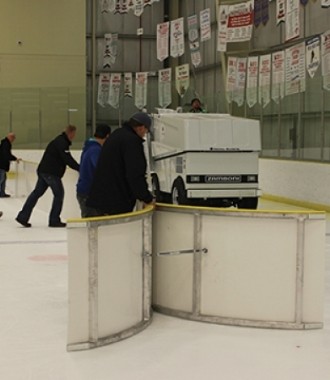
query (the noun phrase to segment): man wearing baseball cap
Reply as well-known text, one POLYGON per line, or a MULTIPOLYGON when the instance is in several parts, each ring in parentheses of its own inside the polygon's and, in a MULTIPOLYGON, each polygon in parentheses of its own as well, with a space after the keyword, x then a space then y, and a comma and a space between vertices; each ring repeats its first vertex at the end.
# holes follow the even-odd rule
POLYGON ((96 169, 90 192, 86 204, 91 209, 88 216, 111 215, 125 213, 133 211, 136 201, 139 200, 147 204, 154 204, 153 196, 148 189, 148 185, 146 179, 146 171, 147 165, 143 145, 145 136, 151 128, 152 121, 149 115, 143 112, 137 112, 126 122, 119 128, 112 133, 103 145, 96 169))

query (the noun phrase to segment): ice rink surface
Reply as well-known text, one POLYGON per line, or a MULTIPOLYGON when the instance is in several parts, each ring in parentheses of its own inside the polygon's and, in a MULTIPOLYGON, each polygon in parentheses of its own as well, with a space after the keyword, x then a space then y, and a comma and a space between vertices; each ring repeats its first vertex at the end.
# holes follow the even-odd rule
MULTIPOLYGON (((330 219, 327 215, 326 260, 326 283, 324 328, 319 330, 300 331, 274 330, 223 326, 182 320, 154 313, 152 324, 146 330, 131 338, 108 346, 87 351, 66 352, 67 301, 67 262, 66 229, 53 229, 48 227, 47 214, 36 209, 31 219, 32 228, 23 228, 14 220, 22 205, 23 199, 0 199, 0 209, 4 214, 0 220, 0 380, 178 380, 330 380, 330 219)), ((261 200, 259 209, 294 209, 294 207, 261 200)))

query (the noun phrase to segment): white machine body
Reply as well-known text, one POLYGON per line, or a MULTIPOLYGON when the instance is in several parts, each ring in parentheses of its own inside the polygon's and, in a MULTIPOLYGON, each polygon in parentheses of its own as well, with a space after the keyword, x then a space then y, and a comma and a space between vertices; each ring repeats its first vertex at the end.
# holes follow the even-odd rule
POLYGON ((151 143, 151 155, 150 159, 152 172, 153 186, 156 193, 161 194, 163 199, 171 194, 173 203, 186 204, 197 202, 204 205, 225 206, 233 205, 244 208, 256 208, 257 199, 261 194, 258 183, 258 159, 261 148, 259 120, 236 117, 224 114, 183 113, 162 113, 153 115, 153 137, 151 143))

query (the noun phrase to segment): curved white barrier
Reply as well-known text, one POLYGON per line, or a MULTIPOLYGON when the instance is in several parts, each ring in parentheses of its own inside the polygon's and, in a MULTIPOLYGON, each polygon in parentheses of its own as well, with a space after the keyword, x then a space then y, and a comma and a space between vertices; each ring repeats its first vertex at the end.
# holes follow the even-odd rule
POLYGON ((213 209, 158 205, 154 215, 153 232, 153 305, 155 310, 170 315, 193 320, 240 326, 298 329, 322 328, 323 323, 324 265, 325 243, 325 214, 321 212, 251 211, 241 211, 229 209, 213 209))
POLYGON ((67 347, 69 351, 93 348, 121 340, 135 334, 145 328, 151 322, 151 224, 153 208, 149 207, 144 210, 122 215, 96 218, 69 220, 68 225, 69 283, 69 310, 67 347))

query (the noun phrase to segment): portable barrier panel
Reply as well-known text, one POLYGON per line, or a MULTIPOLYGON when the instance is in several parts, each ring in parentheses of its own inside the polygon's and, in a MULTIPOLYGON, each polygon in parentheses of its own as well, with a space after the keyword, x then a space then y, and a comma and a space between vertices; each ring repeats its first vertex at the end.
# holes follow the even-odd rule
POLYGON ((69 351, 93 348, 121 340, 137 333, 146 327, 151 321, 151 247, 152 206, 141 211, 117 216, 70 220, 68 222, 69 285, 69 309, 67 347, 69 351))
POLYGON ((170 315, 193 320, 232 325, 292 329, 304 329, 321 328, 323 324, 324 268, 325 242, 325 214, 321 212, 259 211, 236 211, 228 209, 195 208, 182 206, 158 205, 154 215, 153 230, 153 306, 157 311, 170 315))

